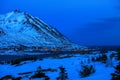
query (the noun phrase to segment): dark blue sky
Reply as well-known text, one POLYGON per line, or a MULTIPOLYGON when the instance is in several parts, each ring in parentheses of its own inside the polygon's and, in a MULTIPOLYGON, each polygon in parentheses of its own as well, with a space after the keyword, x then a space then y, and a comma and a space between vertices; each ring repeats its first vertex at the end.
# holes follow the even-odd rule
POLYGON ((11 11, 15 9, 19 9, 19 10, 27 12, 34 16, 36 16, 43 20, 45 22, 55 27, 56 28, 73 41, 82 45, 120 45, 120 10, 119 12, 120 6, 120 1, 118 0, 0 0, 0 14, 4 14, 11 11))

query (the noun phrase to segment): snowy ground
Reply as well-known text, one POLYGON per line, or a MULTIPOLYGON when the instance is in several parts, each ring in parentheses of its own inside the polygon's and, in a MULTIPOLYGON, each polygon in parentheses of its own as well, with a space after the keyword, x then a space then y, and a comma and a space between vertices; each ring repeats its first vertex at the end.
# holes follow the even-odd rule
MULTIPOLYGON (((15 66, 17 65, 4 64, 0 64, 0 78, 1 78, 7 75, 12 75, 14 77, 22 77, 22 80, 29 80, 29 77, 33 75, 40 65, 43 70, 48 69, 50 68, 54 70, 55 71, 46 71, 45 73, 50 79, 51 80, 56 80, 56 78, 60 75, 60 71, 59 67, 61 67, 61 66, 65 68, 66 72, 68 75, 68 80, 111 80, 111 76, 110 74, 114 72, 114 68, 110 65, 107 63, 109 63, 109 60, 107 60, 108 62, 105 64, 101 62, 94 62, 92 61, 92 57, 96 58, 102 55, 100 54, 87 54, 83 55, 77 54, 72 54, 72 57, 70 57, 67 55, 61 56, 63 57, 55 58, 45 58, 42 60, 30 61, 26 61, 19 63, 22 65, 19 65, 15 66), (94 66, 95 70, 95 73, 92 74, 84 78, 81 78, 80 74, 79 73, 81 69, 81 66, 84 65, 90 65, 90 64, 94 66), (27 72, 30 74, 20 75, 20 73, 26 73, 27 73, 27 72)), ((32 79, 33 80, 44 80, 42 77, 41 79, 39 78, 34 79, 36 78, 32 79)), ((109 55, 113 52, 108 52, 107 54, 108 59, 109 59, 109 55)), ((115 64, 115 59, 112 59, 112 64, 115 64)))

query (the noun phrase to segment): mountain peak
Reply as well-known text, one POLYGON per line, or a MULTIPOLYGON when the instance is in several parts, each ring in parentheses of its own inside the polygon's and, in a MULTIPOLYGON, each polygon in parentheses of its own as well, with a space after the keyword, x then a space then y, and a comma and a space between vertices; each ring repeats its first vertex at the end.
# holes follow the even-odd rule
POLYGON ((37 46, 52 47, 69 46, 73 46, 73 44, 75 48, 76 45, 74 44, 69 40, 62 34, 56 29, 50 26, 38 18, 34 17, 29 14, 22 12, 18 10, 15 10, 5 15, 0 16, 0 40, 1 44, 0 42, 0 47, 4 46, 8 47, 6 46, 17 46, 21 45, 28 46, 37 46))
POLYGON ((17 10, 12 11, 15 13, 21 13, 21 11, 16 9, 17 10))

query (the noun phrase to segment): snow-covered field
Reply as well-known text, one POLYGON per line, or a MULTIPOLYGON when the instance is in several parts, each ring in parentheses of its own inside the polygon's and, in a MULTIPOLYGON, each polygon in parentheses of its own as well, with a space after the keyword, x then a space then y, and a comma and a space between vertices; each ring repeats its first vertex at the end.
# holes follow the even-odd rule
MULTIPOLYGON (((115 72, 114 71, 114 67, 113 69, 114 64, 116 64, 116 60, 113 58, 110 59, 110 54, 114 52, 108 52, 107 54, 107 58, 106 63, 104 63, 97 61, 98 62, 94 61, 93 62, 93 58, 95 59, 103 55, 95 53, 93 54, 83 54, 85 55, 78 54, 64 55, 60 57, 52 58, 53 57, 49 58, 44 58, 43 60, 29 61, 25 61, 20 63, 20 65, 3 64, 0 64, 0 78, 1 78, 7 75, 12 75, 14 77, 21 77, 21 79, 19 80, 30 80, 30 78, 33 74, 34 75, 38 68, 39 67, 41 67, 41 71, 45 73, 45 75, 49 77, 51 79, 49 80, 57 80, 56 78, 60 76, 60 67, 65 68, 65 72, 68 77, 69 78, 64 80, 111 80, 111 73, 115 72), (92 65, 94 67, 95 71, 95 72, 86 77, 81 78, 80 71, 82 70, 82 66, 84 65, 92 65)), ((50 79, 39 78, 32 78, 31 80, 48 80, 50 79)), ((60 80, 62 79, 57 79, 60 80)))

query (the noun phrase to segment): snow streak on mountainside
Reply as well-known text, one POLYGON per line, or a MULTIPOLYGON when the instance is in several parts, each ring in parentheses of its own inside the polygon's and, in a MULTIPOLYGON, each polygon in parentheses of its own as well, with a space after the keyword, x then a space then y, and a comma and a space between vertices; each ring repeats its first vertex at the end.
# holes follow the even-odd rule
POLYGON ((41 46, 56 47, 68 45, 71 46, 78 46, 76 45, 71 42, 63 35, 57 30, 54 28, 48 25, 39 19, 30 15, 26 13, 15 10, 15 11, 9 13, 4 15, 0 15, 0 45, 1 47, 12 46, 24 45, 25 46, 41 46))

